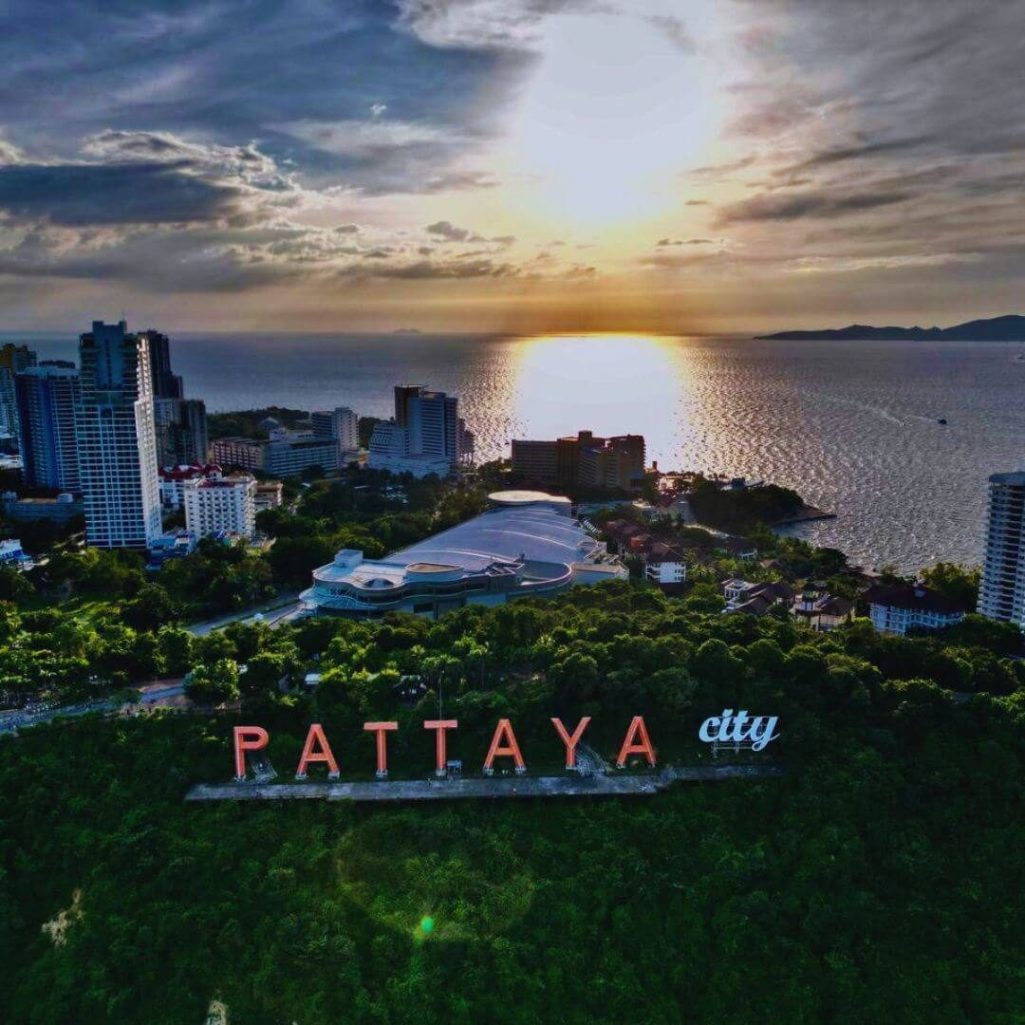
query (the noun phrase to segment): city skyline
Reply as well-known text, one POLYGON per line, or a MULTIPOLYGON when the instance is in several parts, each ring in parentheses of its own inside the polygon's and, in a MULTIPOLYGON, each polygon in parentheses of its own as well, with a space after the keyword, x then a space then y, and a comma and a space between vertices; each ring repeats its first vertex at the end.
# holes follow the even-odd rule
POLYGON ((587 331, 744 332, 860 322, 945 323, 1015 311, 1023 251, 1016 230, 1022 166, 1014 5, 996 3, 791 0, 767 3, 657 0, 488 0, 278 4, 255 0, 241 17, 228 5, 76 3, 56 12, 15 1, 0 18, 0 294, 12 329, 69 330, 84 308, 171 330, 587 331))

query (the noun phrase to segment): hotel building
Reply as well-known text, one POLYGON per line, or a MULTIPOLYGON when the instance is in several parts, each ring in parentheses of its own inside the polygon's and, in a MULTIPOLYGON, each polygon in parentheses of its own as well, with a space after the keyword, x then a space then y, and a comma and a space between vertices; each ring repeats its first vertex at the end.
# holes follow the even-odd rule
POLYGON ((94 546, 145 548, 161 533, 161 521, 148 345, 146 337, 128 333, 124 320, 115 325, 93 322, 92 331, 81 336, 79 348, 81 397, 76 422, 78 443, 80 484, 84 498, 87 543, 94 546))
POLYGON ((175 466, 163 466, 158 470, 160 496, 163 507, 169 509, 182 509, 184 504, 184 487, 190 481, 222 476, 222 468, 216 464, 180 464, 175 466))
POLYGON ((985 555, 978 607, 980 613, 989 618, 1013 623, 1025 630, 1025 472, 993 474, 989 479, 989 506, 985 545, 985 555))
POLYGON ((357 459, 359 448, 358 417, 354 411, 346 407, 339 407, 332 410, 314 411, 311 415, 311 422, 314 436, 320 440, 335 440, 338 450, 338 464, 340 468, 357 459))
POLYGON ((472 461, 473 437, 458 414, 458 399, 443 392, 431 391, 417 385, 399 385, 394 389, 395 413, 393 421, 378 423, 370 440, 368 464, 371 468, 388 470, 394 473, 410 472, 419 478, 434 473, 444 477, 459 466, 472 461))
POLYGON ((24 483, 30 487, 74 492, 80 489, 76 424, 80 399, 80 385, 78 371, 71 362, 53 361, 30 367, 15 375, 14 382, 24 483))
POLYGON ((339 447, 334 439, 305 436, 287 436, 281 432, 275 432, 276 436, 266 440, 237 437, 215 439, 210 446, 210 458, 224 467, 232 466, 280 477, 296 476, 313 467, 318 467, 326 473, 339 469, 339 447))
POLYGON ((215 473, 208 476, 195 478, 184 482, 182 491, 187 531, 197 538, 223 533, 249 538, 255 533, 255 497, 256 481, 251 477, 223 477, 215 473))
POLYGON ((965 610, 954 602, 922 584, 917 583, 912 585, 878 585, 869 589, 863 596, 869 607, 869 615, 875 629, 881 632, 903 635, 912 629, 936 630, 955 625, 965 618, 965 610))
POLYGON ((628 435, 605 438, 596 437, 589 431, 580 431, 577 435, 551 440, 529 440, 513 439, 512 444, 512 471, 533 482, 558 485, 565 488, 577 486, 629 490, 643 480, 645 469, 645 441, 642 435, 628 435))

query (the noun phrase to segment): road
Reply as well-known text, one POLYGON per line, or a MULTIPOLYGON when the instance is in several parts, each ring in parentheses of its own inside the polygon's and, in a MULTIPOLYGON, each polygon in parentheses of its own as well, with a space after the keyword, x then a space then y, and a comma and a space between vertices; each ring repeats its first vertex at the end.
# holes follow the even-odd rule
POLYGON ((235 622, 253 621, 258 614, 262 621, 273 627, 296 620, 302 612, 298 599, 298 592, 279 596, 264 605, 189 625, 185 628, 195 636, 201 637, 235 622))
MULTIPOLYGON (((76 717, 90 713, 114 711, 128 704, 135 704, 141 707, 151 706, 162 700, 184 694, 184 684, 176 683, 157 689, 142 692, 137 702, 120 702, 113 698, 106 698, 64 706, 59 706, 34 712, 19 710, 0 717, 0 736, 17 733, 18 729, 50 722, 61 717, 76 717)), ((278 597, 263 606, 185 627, 195 636, 201 637, 234 622, 252 621, 257 614, 272 628, 294 621, 302 616, 304 612, 295 593, 278 597)))
POLYGON ((85 702, 74 705, 56 707, 37 712, 18 711, 0 720, 0 735, 16 733, 19 728, 37 725, 51 721, 59 717, 76 717, 95 712, 109 711, 119 707, 120 703, 111 698, 85 702))

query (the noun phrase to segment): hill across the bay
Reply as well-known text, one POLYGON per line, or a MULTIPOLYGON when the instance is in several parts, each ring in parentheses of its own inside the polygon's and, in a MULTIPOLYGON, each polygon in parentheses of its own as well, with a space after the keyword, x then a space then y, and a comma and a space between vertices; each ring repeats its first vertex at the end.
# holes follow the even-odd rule
POLYGON ((1025 315, 1006 315, 994 318, 974 320, 946 328, 933 327, 925 328, 917 326, 911 327, 888 326, 882 327, 854 324, 841 328, 813 330, 794 330, 756 336, 756 340, 871 340, 1018 341, 1025 341, 1025 315))

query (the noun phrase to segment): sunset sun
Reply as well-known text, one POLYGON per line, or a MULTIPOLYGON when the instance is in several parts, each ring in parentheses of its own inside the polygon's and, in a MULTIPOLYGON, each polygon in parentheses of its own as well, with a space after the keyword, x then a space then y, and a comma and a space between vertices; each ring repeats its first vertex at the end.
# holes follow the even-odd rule
POLYGON ((566 16, 552 19, 546 32, 539 66, 521 96, 503 154, 512 175, 521 183, 515 194, 528 213, 556 228, 588 230, 649 220, 673 211, 681 202, 680 170, 702 161, 718 128, 720 105, 710 74, 688 40, 677 38, 649 20, 614 15, 566 16))

